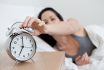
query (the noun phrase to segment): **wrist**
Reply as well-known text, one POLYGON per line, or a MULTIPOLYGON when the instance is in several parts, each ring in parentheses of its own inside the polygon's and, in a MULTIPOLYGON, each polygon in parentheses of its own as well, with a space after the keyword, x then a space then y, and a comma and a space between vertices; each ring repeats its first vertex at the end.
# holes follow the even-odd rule
POLYGON ((44 21, 41 21, 38 25, 40 29, 39 30, 40 33, 42 34, 46 34, 46 25, 44 21))

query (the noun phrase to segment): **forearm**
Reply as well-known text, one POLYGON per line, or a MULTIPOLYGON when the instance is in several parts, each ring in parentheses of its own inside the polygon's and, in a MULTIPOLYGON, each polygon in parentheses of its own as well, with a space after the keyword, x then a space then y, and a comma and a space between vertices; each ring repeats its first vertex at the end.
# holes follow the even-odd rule
POLYGON ((45 25, 45 30, 44 28, 45 33, 53 35, 65 35, 72 34, 80 30, 81 26, 79 23, 74 23, 68 22, 64 23, 66 22, 60 22, 62 23, 58 23, 45 25))

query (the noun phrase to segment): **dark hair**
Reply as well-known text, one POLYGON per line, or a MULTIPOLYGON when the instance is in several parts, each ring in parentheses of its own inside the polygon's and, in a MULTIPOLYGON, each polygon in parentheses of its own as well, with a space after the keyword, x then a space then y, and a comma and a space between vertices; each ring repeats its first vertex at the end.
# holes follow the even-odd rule
POLYGON ((47 11, 51 11, 61 20, 59 21, 63 21, 63 17, 54 9, 50 7, 46 7, 48 8, 45 8, 39 13, 38 18, 41 19, 42 14, 47 11))
MULTIPOLYGON (((40 35, 38 36, 50 45, 53 46, 57 45, 56 44, 56 40, 50 35, 46 34, 42 34, 40 35)), ((45 8, 39 13, 38 18, 41 19, 42 14, 47 11, 53 11, 51 12, 55 13, 55 15, 60 19, 58 20, 63 21, 63 18, 57 11, 50 7, 46 7, 48 8, 45 8)))

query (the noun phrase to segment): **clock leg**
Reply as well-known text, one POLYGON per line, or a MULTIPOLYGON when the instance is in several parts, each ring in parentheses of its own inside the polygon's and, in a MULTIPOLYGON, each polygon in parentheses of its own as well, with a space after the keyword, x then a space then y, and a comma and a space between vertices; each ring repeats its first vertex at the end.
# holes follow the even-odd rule
POLYGON ((18 64, 18 60, 16 60, 15 65, 18 64))
POLYGON ((36 62, 31 58, 31 60, 34 64, 36 62))

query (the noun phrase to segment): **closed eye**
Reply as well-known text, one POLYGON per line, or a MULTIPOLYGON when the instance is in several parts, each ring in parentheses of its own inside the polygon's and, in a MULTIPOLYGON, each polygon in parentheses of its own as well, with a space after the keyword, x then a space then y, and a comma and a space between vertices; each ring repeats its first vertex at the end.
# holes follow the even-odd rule
POLYGON ((56 18, 51 18, 51 21, 54 21, 55 19, 56 18))

